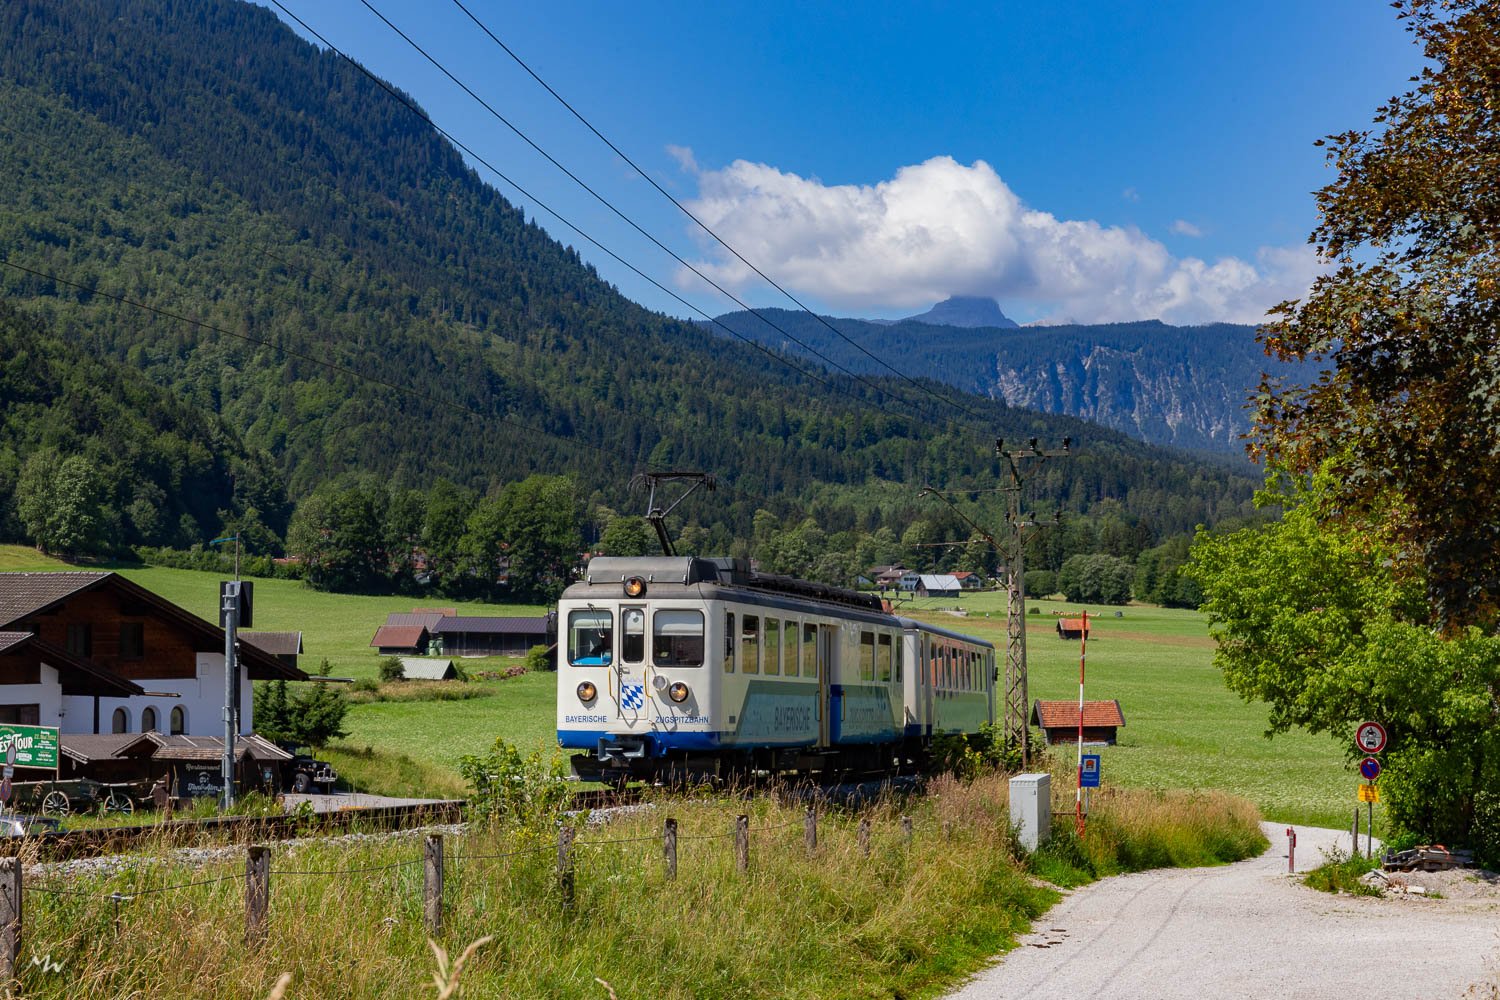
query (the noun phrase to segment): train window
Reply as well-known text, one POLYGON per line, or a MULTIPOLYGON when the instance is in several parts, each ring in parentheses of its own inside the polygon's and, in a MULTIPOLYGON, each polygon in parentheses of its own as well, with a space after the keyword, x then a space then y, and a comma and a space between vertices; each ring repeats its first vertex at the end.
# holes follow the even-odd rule
POLYGON ((782 661, 783 671, 786 676, 798 676, 798 622, 789 620, 784 623, 783 640, 783 652, 782 661))
POLYGON ((704 663, 704 620, 702 612, 695 610, 658 610, 653 613, 653 662, 659 666, 698 667, 704 663))
POLYGON ((897 683, 903 682, 904 668, 904 653, 905 645, 904 636, 896 640, 895 647, 895 679, 897 683))
POLYGON ((766 617, 765 622, 765 628, 762 657, 763 672, 768 675, 780 675, 781 623, 778 618, 766 617))
POLYGON ((860 660, 859 673, 860 679, 872 681, 875 679, 875 638, 874 633, 866 631, 860 633, 860 660))
POLYGON ((724 629, 724 651, 723 655, 724 671, 728 673, 733 673, 735 668, 735 652, 736 644, 735 613, 726 611, 724 629))
POLYGON ((569 664, 576 666, 602 666, 612 662, 613 637, 613 614, 606 610, 573 610, 569 616, 569 664))
POLYGON ((622 631, 621 656, 623 661, 629 663, 640 663, 645 657, 645 610, 641 608, 626 608, 621 610, 621 627, 622 631))
POLYGON ((888 683, 892 680, 892 646, 890 634, 881 633, 878 637, 878 680, 888 683))
POLYGON ((812 677, 817 677, 816 651, 817 647, 817 625, 812 623, 805 623, 802 628, 801 661, 801 672, 803 676, 812 677))
POLYGON ((759 673, 759 617, 754 615, 742 615, 742 625, 739 660, 742 672, 748 674, 759 673))

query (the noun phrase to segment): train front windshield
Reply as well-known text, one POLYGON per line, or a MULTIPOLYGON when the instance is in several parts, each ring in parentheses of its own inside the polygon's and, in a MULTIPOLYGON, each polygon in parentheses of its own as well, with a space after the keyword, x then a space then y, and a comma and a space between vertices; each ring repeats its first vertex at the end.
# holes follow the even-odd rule
POLYGON ((568 646, 569 664, 576 666, 603 666, 612 663, 613 643, 613 616, 610 611, 590 609, 570 612, 568 626, 568 646))

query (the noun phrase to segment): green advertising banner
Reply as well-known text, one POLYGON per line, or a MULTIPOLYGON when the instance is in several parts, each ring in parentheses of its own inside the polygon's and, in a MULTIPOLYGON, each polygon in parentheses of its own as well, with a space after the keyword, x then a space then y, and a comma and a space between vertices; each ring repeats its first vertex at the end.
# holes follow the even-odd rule
POLYGON ((55 769, 59 767, 59 732, 58 728, 10 724, 0 724, 0 764, 4 762, 13 743, 16 750, 13 766, 21 767, 55 769))

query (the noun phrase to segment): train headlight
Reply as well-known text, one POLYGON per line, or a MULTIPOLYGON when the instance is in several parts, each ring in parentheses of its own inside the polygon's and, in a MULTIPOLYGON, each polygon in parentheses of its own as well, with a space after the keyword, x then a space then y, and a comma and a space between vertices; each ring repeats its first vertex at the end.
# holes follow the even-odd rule
POLYGON ((582 702, 591 702, 595 700, 597 696, 597 686, 592 682, 588 681, 584 681, 577 686, 577 695, 582 702))
POLYGON ((628 578, 624 582, 624 592, 628 598, 637 598, 646 592, 646 583, 643 578, 636 576, 628 578))
POLYGON ((666 678, 658 674, 652 679, 653 688, 659 692, 664 690, 667 686, 668 682, 666 678))
POLYGON ((688 686, 680 681, 672 684, 668 690, 668 696, 673 702, 680 703, 685 701, 688 697, 690 693, 688 686))

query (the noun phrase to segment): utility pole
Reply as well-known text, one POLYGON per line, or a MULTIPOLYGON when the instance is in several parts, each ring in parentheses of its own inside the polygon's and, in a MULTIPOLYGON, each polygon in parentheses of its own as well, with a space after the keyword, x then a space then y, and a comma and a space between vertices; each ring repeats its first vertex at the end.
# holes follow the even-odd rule
POLYGON ((236 580, 221 584, 221 614, 224 622, 225 644, 225 696, 223 712, 224 726, 224 748, 222 760, 223 807, 226 811, 234 805, 234 748, 237 728, 238 676, 236 649, 236 636, 240 614, 240 581, 236 580))
POLYGON ((1029 707, 1025 629, 1024 549, 1031 529, 1058 524, 1057 514, 1050 521, 1040 521, 1022 511, 1022 495, 1028 471, 1034 473, 1037 466, 1052 457, 1071 457, 1071 438, 1065 436, 1061 449, 1045 450, 1038 447, 1038 439, 1032 437, 1023 448, 1005 449, 1003 438, 996 440, 996 455, 1006 461, 1010 476, 1009 486, 1003 488, 1008 498, 1006 520, 1008 529, 1005 548, 1001 550, 1006 566, 1008 586, 1007 643, 1004 700, 1004 732, 1007 745, 1020 747, 1024 763, 1030 760, 1028 715, 1029 707))
POLYGON ((232 540, 235 544, 235 580, 221 583, 221 622, 225 635, 225 689, 223 713, 224 727, 224 745, 221 767, 223 786, 222 805, 226 811, 234 805, 234 747, 237 734, 240 699, 237 657, 237 631, 241 620, 240 537, 238 531, 234 535, 216 539, 210 542, 211 547, 232 540))

